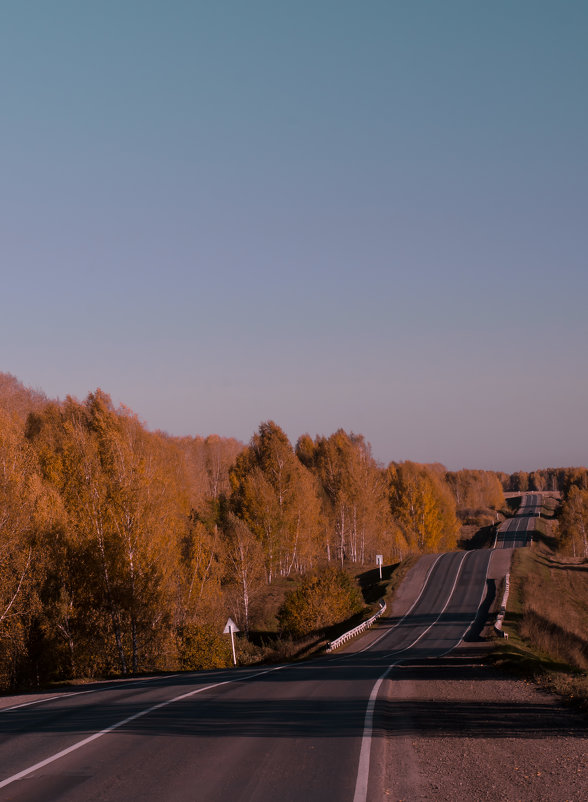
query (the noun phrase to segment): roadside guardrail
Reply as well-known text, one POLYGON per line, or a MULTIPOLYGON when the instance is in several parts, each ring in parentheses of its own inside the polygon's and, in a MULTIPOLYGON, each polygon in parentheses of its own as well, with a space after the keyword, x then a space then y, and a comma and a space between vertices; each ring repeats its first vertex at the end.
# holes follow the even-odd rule
POLYGON ((380 610, 371 617, 354 628, 345 633, 336 639, 328 643, 326 651, 330 652, 349 640, 367 629, 385 612, 386 608, 385 602, 380 601, 380 610))

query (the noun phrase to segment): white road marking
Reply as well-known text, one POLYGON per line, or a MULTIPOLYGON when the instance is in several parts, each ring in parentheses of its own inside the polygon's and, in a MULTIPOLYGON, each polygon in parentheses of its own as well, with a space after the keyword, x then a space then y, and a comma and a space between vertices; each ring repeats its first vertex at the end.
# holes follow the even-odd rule
POLYGON ((63 699, 72 696, 78 696, 97 693, 108 690, 113 690, 119 688, 123 689, 131 687, 136 687, 154 680, 169 679, 179 676, 179 674, 171 674, 145 678, 129 681, 129 684, 120 685, 104 686, 84 691, 72 691, 55 695, 56 696, 47 697, 0 709, 0 714, 3 713, 52 701, 58 699, 63 699))
POLYGON ((243 681, 282 669, 285 665, 281 665, 244 677, 239 677, 199 688, 151 706, 120 721, 102 730, 39 762, 11 776, 0 782, 0 789, 37 771, 79 749, 103 736, 116 730, 133 721, 174 703, 218 687, 236 682, 243 681))
POLYGON ((426 588, 427 583, 436 564, 444 555, 440 554, 431 565, 425 577, 424 583, 418 596, 409 609, 396 624, 388 628, 375 640, 363 649, 362 649, 355 653, 351 653, 348 655, 343 655, 343 657, 350 657, 364 652, 371 649, 393 630, 401 625, 404 620, 408 617, 421 598, 426 588))
POLYGON ((470 622, 464 632, 458 643, 451 647, 445 652, 438 656, 443 657, 454 649, 458 647, 466 633, 475 621, 479 610, 484 598, 487 588, 487 584, 489 569, 490 567, 491 555, 488 560, 485 576, 484 584, 481 596, 476 609, 474 617, 470 622))
POLYGON ((386 669, 384 673, 380 676, 374 685, 369 698, 364 721, 364 728, 360 752, 360 756, 353 802, 364 802, 367 798, 372 736, 373 728, 373 720, 376 701, 381 685, 396 663, 391 663, 386 669))
POLYGON ((0 713, 8 712, 11 711, 34 705, 42 704, 42 703, 51 701, 57 699, 65 698, 75 694, 77 692, 67 692, 67 693, 55 695, 56 696, 46 697, 39 699, 16 705, 9 707, 0 709, 0 713))
POLYGON ((467 556, 476 552, 471 551, 465 553, 461 559, 458 568, 455 579, 446 602, 436 619, 430 624, 428 628, 421 633, 409 646, 391 653, 391 655, 396 655, 401 654, 410 649, 426 635, 440 619, 447 608, 450 602, 456 587, 461 571, 463 563, 467 556))
MULTIPOLYGON (((364 721, 364 725, 354 797, 352 802, 366 802, 367 798, 372 737, 373 733, 373 720, 376 701, 381 685, 387 676, 399 661, 395 661, 390 664, 374 685, 369 698, 364 721)), ((408 646, 391 654, 398 655, 412 648, 439 620, 449 605, 457 584, 465 557, 475 552, 466 552, 460 561, 454 582, 445 604, 435 621, 425 630, 408 646)))

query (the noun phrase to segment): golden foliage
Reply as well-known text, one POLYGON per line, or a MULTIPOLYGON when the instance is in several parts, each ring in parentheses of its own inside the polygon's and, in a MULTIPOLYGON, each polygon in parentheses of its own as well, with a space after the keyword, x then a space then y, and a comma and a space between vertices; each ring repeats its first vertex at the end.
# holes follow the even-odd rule
POLYGON ((278 615, 280 628, 285 632, 299 638, 343 620, 360 611, 364 605, 359 588, 349 575, 334 566, 331 566, 317 574, 310 575, 304 578, 296 589, 288 593, 278 615))
POLYGON ((441 473, 426 466, 411 462, 391 463, 387 471, 390 504, 393 515, 403 530, 410 550, 414 552, 434 552, 455 549, 459 530, 454 498, 441 473))
POLYGON ((272 420, 261 424, 248 445, 216 436, 175 438, 161 432, 149 432, 133 412, 124 406, 115 408, 109 396, 98 389, 82 402, 68 396, 63 402, 49 401, 0 373, 0 686, 15 686, 29 682, 165 669, 209 667, 226 664, 228 646, 221 629, 229 613, 245 632, 273 619, 289 576, 310 576, 282 610, 282 624, 293 632, 302 632, 348 616, 359 604, 356 591, 335 569, 317 574, 322 565, 373 563, 377 553, 389 564, 407 553, 455 548, 457 530, 455 495, 470 501, 498 502, 497 479, 480 471, 446 475, 444 467, 393 462, 386 471, 376 463, 363 436, 339 430, 329 437, 301 437, 295 451, 284 432, 272 420))

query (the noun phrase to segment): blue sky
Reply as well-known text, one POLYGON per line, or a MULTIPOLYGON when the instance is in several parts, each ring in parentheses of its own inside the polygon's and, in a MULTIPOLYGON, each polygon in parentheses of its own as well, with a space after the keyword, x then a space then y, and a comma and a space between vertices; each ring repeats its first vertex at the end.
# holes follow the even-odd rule
POLYGON ((512 470, 587 463, 588 135, 588 5, 584 2, 420 2, 321 0, 249 2, 6 0, 0 8, 1 171, 0 214, 2 289, 0 296, 0 368, 53 397, 84 396, 99 386, 135 410, 148 426, 177 434, 222 434, 247 441, 262 420, 275 419, 295 442, 300 433, 328 434, 340 427, 366 435, 378 460, 441 461, 450 468, 477 467, 512 470))

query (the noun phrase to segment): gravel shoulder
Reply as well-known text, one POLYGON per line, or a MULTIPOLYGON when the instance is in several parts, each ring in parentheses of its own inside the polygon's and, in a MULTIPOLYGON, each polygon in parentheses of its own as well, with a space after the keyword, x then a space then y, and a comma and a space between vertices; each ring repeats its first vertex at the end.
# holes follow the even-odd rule
POLYGON ((466 647, 443 659, 406 665, 395 669, 386 685, 379 725, 381 735, 385 736, 385 764, 381 769, 385 798, 396 800, 451 802, 455 800, 518 800, 536 802, 585 801, 588 797, 588 719, 560 705, 556 698, 521 680, 514 679, 482 664, 483 652, 466 647))
MULTIPOLYGON (((382 689, 376 714, 375 728, 379 743, 376 751, 383 798, 403 802, 476 802, 483 800, 494 802, 584 802, 588 797, 588 717, 564 706, 557 697, 541 690, 535 685, 484 663, 492 644, 488 639, 471 643, 464 643, 450 655, 440 659, 410 662, 395 668, 382 689)), ((428 562, 420 561, 410 574, 393 614, 401 616, 428 568, 428 562)), ((512 549, 493 552, 488 578, 498 583, 509 569, 512 549)))
POLYGON ((446 658, 409 663, 394 669, 381 694, 376 726, 380 738, 379 759, 380 786, 385 790, 382 798, 405 802, 477 802, 484 799, 493 802, 584 802, 588 797, 588 718, 562 705, 557 697, 540 690, 533 683, 512 677, 498 669, 483 664, 490 645, 465 644, 446 658))

